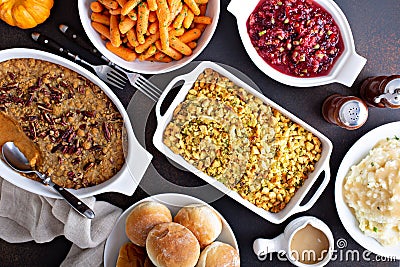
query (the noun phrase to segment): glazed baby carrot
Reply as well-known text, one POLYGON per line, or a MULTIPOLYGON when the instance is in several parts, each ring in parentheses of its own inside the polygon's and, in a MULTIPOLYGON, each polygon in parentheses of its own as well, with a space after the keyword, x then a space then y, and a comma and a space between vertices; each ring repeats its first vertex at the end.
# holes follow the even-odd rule
POLYGON ((142 0, 129 0, 122 8, 121 13, 122 15, 126 15, 136 7, 141 1, 142 0))
POLYGON ((139 45, 135 47, 135 51, 138 53, 142 53, 143 52, 147 49, 154 43, 158 40, 160 36, 159 33, 157 33, 152 35, 151 35, 146 39, 144 43, 139 45))
POLYGON ((184 28, 189 29, 193 21, 194 17, 194 13, 189 9, 188 8, 187 14, 188 15, 184 18, 183 23, 184 28))
POLYGON ((170 9, 171 16, 170 21, 173 21, 176 16, 178 15, 181 10, 183 5, 181 0, 171 0, 171 4, 169 5, 170 9))
POLYGON ((187 5, 183 5, 182 9, 175 19, 173 23, 173 27, 177 29, 178 28, 182 27, 182 24, 184 20, 188 13, 188 9, 187 5))
POLYGON ((206 4, 201 4, 200 6, 199 4, 200 14, 198 15, 203 16, 206 14, 207 6, 206 4))
POLYGON ((110 40, 113 46, 118 47, 122 44, 118 24, 118 17, 114 15, 111 15, 110 22, 110 40))
POLYGON ((197 46, 197 42, 194 41, 186 43, 192 50, 196 48, 197 46))
POLYGON ((185 30, 182 28, 178 29, 173 29, 169 30, 169 36, 182 36, 184 34, 185 30))
POLYGON ((193 22, 196 23, 203 24, 207 24, 207 25, 212 23, 212 21, 211 17, 203 16, 196 16, 193 18, 193 22))
POLYGON ((109 9, 117 9, 119 5, 118 2, 117 2, 113 0, 98 0, 98 2, 99 2, 103 5, 109 9))
POLYGON ((200 10, 198 6, 195 1, 196 0, 184 0, 185 4, 189 7, 194 14, 195 15, 197 16, 200 15, 200 10))
POLYGON ((136 23, 137 22, 132 20, 128 17, 124 17, 124 18, 119 24, 119 29, 122 35, 128 32, 136 23))
POLYGON ((160 40, 156 41, 156 45, 157 49, 164 53, 165 54, 169 56, 175 60, 180 60, 182 58, 182 54, 177 51, 174 49, 170 47, 165 48, 167 49, 162 49, 160 40))
POLYGON ((157 48, 156 48, 155 44, 152 44, 145 52, 140 54, 139 56, 139 60, 143 61, 146 60, 151 57, 157 52, 157 48))
POLYGON ((157 17, 159 21, 160 24, 165 24, 166 27, 168 23, 170 16, 170 12, 167 1, 165 0, 156 0, 158 8, 156 11, 157 11, 157 17))
POLYGON ((134 29, 133 28, 129 30, 126 35, 127 35, 127 40, 129 44, 133 47, 135 47, 139 45, 139 43, 136 37, 136 34, 134 29))
POLYGON ((168 28, 167 26, 163 24, 159 24, 159 30, 161 45, 163 49, 167 49, 169 46, 169 37, 168 28))
POLYGON ((136 53, 130 49, 120 46, 122 47, 115 47, 110 43, 112 42, 107 42, 106 44, 106 48, 111 51, 111 52, 128 61, 132 61, 136 59, 136 53))
POLYGON ((178 37, 180 38, 178 39, 184 43, 187 43, 198 39, 201 35, 201 31, 199 29, 195 28, 185 32, 182 36, 178 37))
POLYGON ((110 17, 102 14, 100 13, 92 13, 91 16, 91 20, 95 22, 101 23, 101 24, 109 26, 110 24, 110 17))
POLYGON ((148 8, 147 3, 143 2, 139 4, 138 9, 137 31, 137 32, 143 35, 147 32, 149 15, 150 11, 148 8))
POLYGON ((155 60, 159 62, 163 62, 167 63, 172 61, 172 59, 165 54, 161 52, 157 52, 154 56, 155 60))
POLYGON ((157 21, 157 15, 155 11, 150 11, 149 18, 149 22, 153 22, 157 21))
POLYGON ((156 0, 147 0, 147 2, 148 6, 151 11, 156 11, 158 7, 157 4, 156 0))
POLYGON ((169 39, 172 49, 173 48, 182 54, 187 55, 185 56, 189 56, 193 53, 192 52, 191 48, 181 41, 176 37, 175 36, 171 36, 169 39))
POLYGON ((99 13, 103 11, 103 4, 102 6, 99 2, 95 1, 97 2, 92 2, 90 5, 91 10, 94 12, 95 12, 99 13))
POLYGON ((139 44, 143 44, 145 43, 145 39, 144 35, 139 32, 138 31, 138 27, 136 27, 136 37, 139 43, 139 44))
POLYGON ((156 22, 151 23, 148 28, 148 30, 150 34, 155 34, 158 30, 159 25, 158 21, 154 21, 156 22))
POLYGON ((100 23, 96 22, 92 22, 91 24, 93 28, 103 36, 104 36, 108 39, 110 39, 110 31, 109 27, 106 26, 100 23))
POLYGON ((137 19, 137 13, 135 9, 131 11, 126 15, 130 18, 130 19, 136 21, 137 19))

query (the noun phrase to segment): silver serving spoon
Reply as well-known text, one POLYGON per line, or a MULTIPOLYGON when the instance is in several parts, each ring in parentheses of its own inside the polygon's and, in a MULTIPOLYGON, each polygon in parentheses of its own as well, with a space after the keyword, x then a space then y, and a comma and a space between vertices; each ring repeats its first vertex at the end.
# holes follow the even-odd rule
POLYGON ((52 186, 69 204, 72 207, 79 213, 84 216, 92 220, 95 216, 94 212, 84 203, 70 192, 64 188, 52 182, 50 177, 37 171, 32 169, 26 157, 18 148, 13 142, 8 142, 3 145, 2 149, 2 153, 4 161, 14 170, 18 172, 25 173, 34 173, 42 180, 44 184, 52 186))

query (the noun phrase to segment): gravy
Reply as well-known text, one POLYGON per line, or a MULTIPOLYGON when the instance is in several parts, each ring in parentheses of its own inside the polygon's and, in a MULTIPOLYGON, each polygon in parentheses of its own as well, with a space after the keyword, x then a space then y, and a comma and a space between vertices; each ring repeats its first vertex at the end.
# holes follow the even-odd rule
POLYGON ((32 168, 40 163, 40 151, 36 146, 25 134, 16 122, 11 118, 0 112, 0 147, 6 143, 11 141, 15 143, 15 144, 20 150, 27 158, 32 168))
POLYGON ((296 260, 305 264, 314 264, 319 262, 323 260, 327 254, 329 247, 329 241, 325 234, 320 230, 309 224, 307 226, 297 231, 294 235, 291 241, 290 246, 291 251, 292 255, 296 260))

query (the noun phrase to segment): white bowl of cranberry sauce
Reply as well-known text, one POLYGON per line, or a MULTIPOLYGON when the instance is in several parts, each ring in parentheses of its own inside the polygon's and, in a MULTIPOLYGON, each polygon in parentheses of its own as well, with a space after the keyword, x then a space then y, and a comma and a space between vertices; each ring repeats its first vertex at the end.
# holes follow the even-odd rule
POLYGON ((248 0, 244 4, 242 0, 232 0, 228 6, 228 10, 236 17, 240 36, 247 53, 258 68, 270 77, 284 84, 297 87, 312 87, 337 82, 351 87, 367 60, 356 53, 352 33, 348 22, 344 14, 334 1, 328 0, 248 0))

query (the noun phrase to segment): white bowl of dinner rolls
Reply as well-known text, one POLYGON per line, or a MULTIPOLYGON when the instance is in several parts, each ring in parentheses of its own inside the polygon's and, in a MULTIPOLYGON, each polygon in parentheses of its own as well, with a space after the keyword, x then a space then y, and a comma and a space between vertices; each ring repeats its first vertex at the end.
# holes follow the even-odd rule
POLYGON ((201 200, 187 195, 170 193, 148 197, 134 204, 123 213, 118 220, 106 242, 104 254, 104 266, 131 266, 134 262, 140 266, 180 267, 191 266, 240 266, 239 248, 233 232, 229 225, 219 212, 201 200))
POLYGON ((220 11, 220 1, 212 0, 188 1, 178 0, 164 1, 148 0, 144 1, 112 0, 78 0, 78 7, 80 19, 87 36, 96 48, 106 57, 114 63, 128 70, 145 74, 155 74, 168 72, 184 66, 196 58, 204 49, 210 41, 216 29, 220 11))

